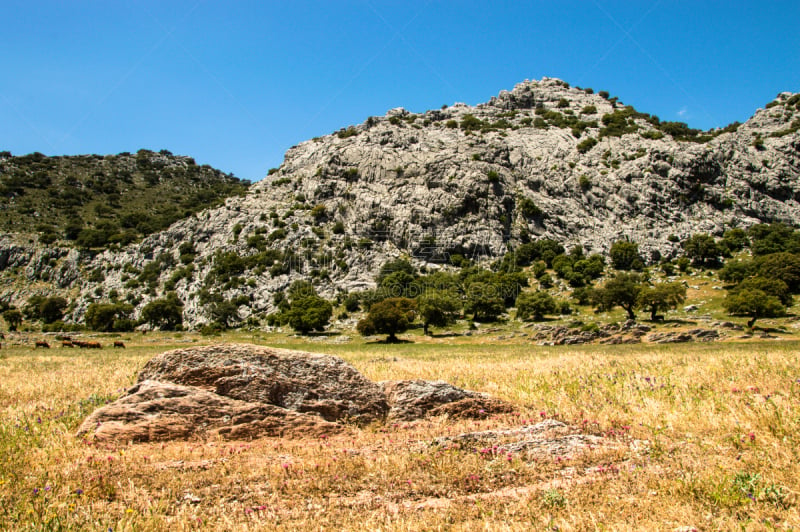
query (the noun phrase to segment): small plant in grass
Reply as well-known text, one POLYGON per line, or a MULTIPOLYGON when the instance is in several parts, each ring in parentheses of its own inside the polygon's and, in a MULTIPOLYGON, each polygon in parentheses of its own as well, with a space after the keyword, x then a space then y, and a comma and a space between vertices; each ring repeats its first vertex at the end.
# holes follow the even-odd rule
POLYGON ((558 490, 554 488, 551 488, 543 492, 541 500, 544 506, 551 509, 557 509, 564 508, 567 504, 566 496, 558 490))

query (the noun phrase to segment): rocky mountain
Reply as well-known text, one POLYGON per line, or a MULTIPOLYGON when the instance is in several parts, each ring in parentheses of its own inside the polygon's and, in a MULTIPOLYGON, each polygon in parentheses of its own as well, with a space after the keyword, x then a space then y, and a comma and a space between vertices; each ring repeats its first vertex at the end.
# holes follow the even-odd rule
POLYGON ((727 228, 777 220, 793 224, 800 218, 800 95, 782 93, 745 123, 705 132, 639 112, 605 93, 574 87, 558 79, 524 82, 475 107, 459 104, 418 114, 399 108, 355 126, 291 147, 282 165, 240 197, 228 198, 224 206, 199 212, 126 248, 101 253, 88 263, 75 263, 72 256, 43 257, 37 260, 81 275, 59 283, 73 289, 77 303, 71 317, 80 319, 89 302, 117 298, 138 308, 171 290, 184 302, 184 322, 193 327, 208 321, 207 302, 216 298, 234 302, 242 319, 258 319, 274 310, 273 296, 300 278, 311 279, 325 298, 374 286, 374 273, 389 259, 405 255, 430 269, 468 260, 489 262, 526 241, 547 236, 567 245, 580 244, 589 252, 605 252, 616 239, 635 240, 650 262, 678 254, 683 238, 697 232, 720 234, 727 228))

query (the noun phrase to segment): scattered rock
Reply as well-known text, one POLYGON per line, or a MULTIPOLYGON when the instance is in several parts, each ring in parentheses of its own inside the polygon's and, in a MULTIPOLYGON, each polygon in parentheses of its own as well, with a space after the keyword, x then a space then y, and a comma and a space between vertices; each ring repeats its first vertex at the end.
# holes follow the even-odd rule
POLYGON ((661 344, 672 343, 680 343, 696 341, 703 341, 703 342, 716 340, 720 338, 719 332, 712 329, 694 329, 687 331, 682 331, 654 333, 647 336, 647 341, 661 344))
POLYGON ((456 445, 460 448, 482 452, 489 452, 493 454, 522 453, 529 459, 548 456, 571 457, 581 452, 599 448, 627 447, 619 443, 600 436, 582 433, 577 429, 557 420, 547 419, 535 424, 508 430, 490 430, 437 438, 431 443, 440 446, 449 446, 456 445))
POLYGON ((383 389, 390 407, 389 418, 399 420, 410 420, 430 416, 446 414, 452 417, 484 418, 494 414, 509 413, 513 411, 513 407, 509 404, 490 397, 488 395, 462 389, 442 381, 405 380, 403 381, 386 381, 379 383, 383 389))

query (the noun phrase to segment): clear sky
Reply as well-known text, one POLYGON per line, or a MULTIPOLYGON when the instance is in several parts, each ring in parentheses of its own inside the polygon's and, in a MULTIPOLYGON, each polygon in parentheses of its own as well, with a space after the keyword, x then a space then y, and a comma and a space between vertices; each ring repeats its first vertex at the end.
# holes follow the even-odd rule
POLYGON ((3 0, 3 29, 0 33, 0 148, 18 155, 39 151, 49 155, 133 152, 141 148, 167 149, 254 181, 282 162, 284 152, 291 146, 401 106, 417 113, 457 102, 480 103, 523 80, 558 77, 574 85, 604 90, 643 111, 705 129, 744 120, 782 91, 800 92, 800 1, 796 0, 583 0, 577 1, 295 0, 232 1, 107 0, 3 0))

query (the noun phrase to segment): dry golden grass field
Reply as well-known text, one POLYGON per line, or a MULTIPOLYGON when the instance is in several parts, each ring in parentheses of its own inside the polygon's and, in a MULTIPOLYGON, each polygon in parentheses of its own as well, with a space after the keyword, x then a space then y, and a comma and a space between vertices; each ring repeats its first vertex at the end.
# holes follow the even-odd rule
MULTIPOLYGON (((800 529, 800 343, 792 340, 620 346, 538 347, 522 339, 422 338, 400 345, 368 344, 361 339, 339 343, 242 332, 219 338, 172 334, 122 335, 128 349, 74 350, 55 347, 48 350, 3 344, 0 354, 0 530, 19 530, 774 530, 800 529), (477 421, 437 419, 385 426, 352 427, 343 435, 312 439, 264 439, 253 441, 197 441, 156 444, 102 445, 74 437, 77 426, 96 407, 119 396, 135 380, 138 370, 151 356, 168 349, 225 341, 250 342, 340 355, 372 380, 413 378, 440 379, 510 401, 519 407, 517 414, 477 421), (567 422, 579 432, 602 436, 610 445, 572 455, 541 457, 431 445, 435 437, 491 428, 513 428, 551 418, 567 422)), ((107 347, 116 338, 98 338, 107 347)))

